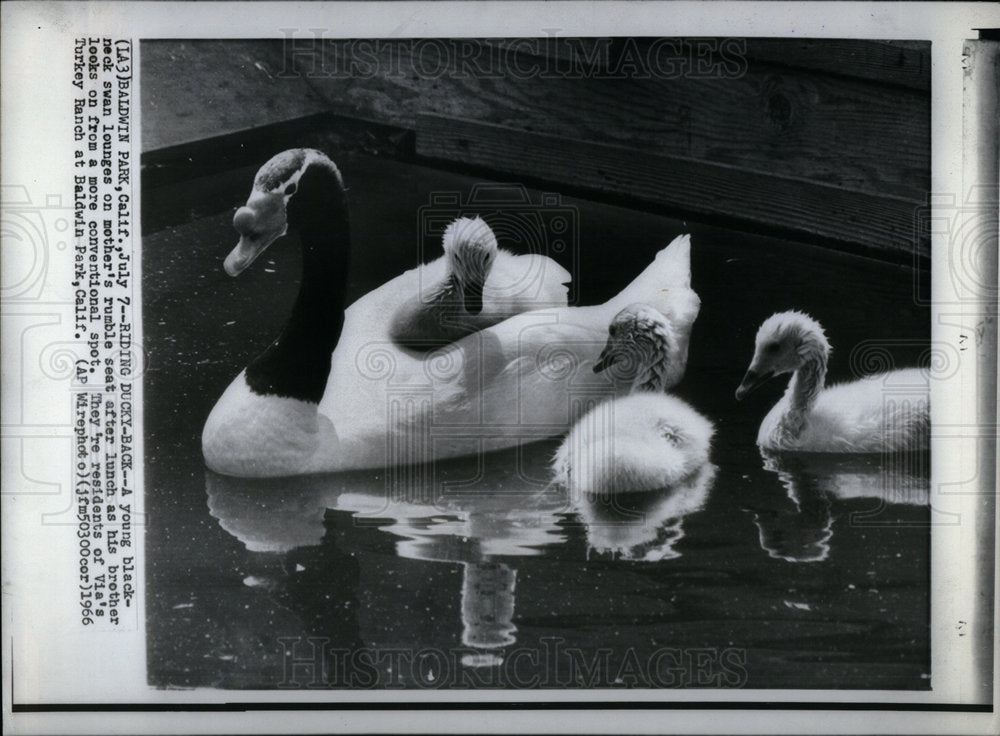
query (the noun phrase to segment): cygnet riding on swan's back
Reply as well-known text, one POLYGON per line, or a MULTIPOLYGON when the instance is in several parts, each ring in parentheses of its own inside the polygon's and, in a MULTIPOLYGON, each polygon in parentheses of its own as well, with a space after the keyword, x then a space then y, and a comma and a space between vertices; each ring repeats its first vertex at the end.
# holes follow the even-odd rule
POLYGON ((402 303, 393 315, 389 330, 392 338, 398 345, 415 350, 431 350, 498 323, 516 314, 539 308, 566 306, 570 274, 555 261, 537 254, 515 255, 499 248, 493 231, 483 219, 462 217, 455 220, 446 228, 442 241, 444 257, 419 269, 421 277, 416 286, 422 290, 402 303))
POLYGON ((904 369, 866 377, 854 382, 824 387, 831 347, 820 324, 802 312, 789 311, 773 315, 763 322, 757 334, 755 352, 751 364, 735 394, 738 401, 771 377, 790 372, 792 377, 783 396, 767 415, 760 426, 757 443, 762 449, 813 452, 836 452, 855 453, 915 450, 929 447, 929 389, 926 376, 920 368, 904 369))
POLYGON ((294 148, 274 156, 257 173, 250 197, 233 219, 241 240, 225 262, 227 272, 235 276, 285 231, 298 231, 303 261, 302 284, 286 326, 276 340, 235 378, 215 404, 202 432, 202 447, 207 467, 226 476, 267 477, 367 468, 385 468, 502 449, 559 434, 578 418, 578 392, 619 391, 617 383, 592 371, 612 317, 626 305, 639 299, 670 316, 675 333, 666 385, 683 375, 692 323, 698 311, 698 298, 690 288, 690 237, 679 236, 618 295, 597 306, 552 308, 525 312, 426 354, 400 348, 389 335, 389 317, 427 281, 419 268, 401 274, 344 309, 350 244, 346 191, 337 166, 320 151, 294 148))
POLYGON ((683 481, 707 462, 714 429, 713 424, 683 401, 663 392, 681 378, 670 359, 677 339, 673 325, 664 315, 646 304, 637 303, 622 309, 610 324, 608 341, 593 371, 613 370, 632 381, 632 395, 599 404, 577 421, 558 450, 553 462, 554 481, 567 487, 571 495, 663 489, 683 481))

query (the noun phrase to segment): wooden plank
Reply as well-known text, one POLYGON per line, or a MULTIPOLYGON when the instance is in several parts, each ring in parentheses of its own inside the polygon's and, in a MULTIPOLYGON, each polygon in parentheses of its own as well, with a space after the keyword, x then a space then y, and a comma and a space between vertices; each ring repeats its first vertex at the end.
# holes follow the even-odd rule
POLYGON ((633 43, 641 59, 659 44, 659 67, 664 70, 672 69, 690 76, 698 76, 699 66, 703 73, 725 76, 735 68, 747 67, 751 62, 765 62, 795 69, 811 70, 906 87, 925 92, 930 90, 931 43, 926 41, 831 39, 755 38, 750 37, 665 39, 659 38, 554 38, 538 39, 536 43, 525 43, 523 39, 501 39, 491 42, 502 48, 553 60, 555 69, 590 69, 596 74, 611 74, 633 54, 626 44, 633 43))
POLYGON ((346 153, 353 152, 400 160, 413 160, 413 131, 337 117, 326 112, 297 119, 225 134, 143 153, 141 160, 144 195, 142 202, 142 227, 145 234, 176 223, 168 218, 181 216, 188 219, 230 208, 240 203, 230 201, 220 188, 204 185, 206 181, 225 177, 234 170, 248 167, 255 170, 270 156, 285 149, 296 147, 312 147, 325 151, 339 159, 346 153), (182 181, 199 181, 203 184, 173 194, 173 206, 166 209, 155 195, 158 190, 182 181))
POLYGON ((836 75, 791 69, 775 63, 753 62, 741 77, 613 78, 530 75, 520 79, 511 69, 530 60, 483 42, 463 49, 461 53, 482 52, 472 63, 443 48, 414 41, 372 43, 364 49, 371 59, 361 74, 349 75, 340 72, 358 59, 359 50, 348 41, 328 41, 316 46, 320 57, 309 82, 335 113, 412 128, 420 115, 432 114, 597 143, 625 146, 647 154, 694 159, 884 195, 924 199, 930 180, 930 99, 925 92, 836 75))
POLYGON ((825 72, 882 83, 898 85, 925 92, 930 92, 931 46, 930 41, 888 41, 845 39, 776 39, 746 38, 746 52, 749 59, 801 69, 825 72))
POLYGON ((245 166, 262 164, 268 157, 285 149, 297 147, 310 147, 339 152, 352 151, 393 158, 413 158, 413 132, 406 129, 337 116, 326 112, 299 118, 235 131, 144 152, 141 158, 144 187, 159 187, 177 180, 209 175, 245 166))
POLYGON ((683 158, 649 154, 626 148, 593 143, 439 116, 423 115, 419 118, 415 149, 420 156, 482 167, 533 182, 545 182, 624 197, 702 215, 708 219, 720 216, 767 229, 784 229, 872 249, 898 257, 929 256, 929 242, 914 243, 914 214, 919 201, 869 193, 683 158))
POLYGON ((284 62, 282 46, 274 41, 250 40, 229 41, 207 40, 146 40, 141 43, 141 68, 142 148, 144 152, 297 118, 326 110, 323 99, 313 92, 304 78, 278 78, 284 62))

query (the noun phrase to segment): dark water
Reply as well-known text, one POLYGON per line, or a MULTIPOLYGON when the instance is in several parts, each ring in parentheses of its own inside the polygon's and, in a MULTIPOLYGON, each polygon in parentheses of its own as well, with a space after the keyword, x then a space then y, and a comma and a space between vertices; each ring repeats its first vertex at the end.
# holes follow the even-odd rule
MULTIPOLYGON (((687 375, 675 392, 717 423, 711 465, 684 487, 622 499, 572 500, 547 487, 547 463, 558 441, 401 472, 370 471, 272 481, 234 480, 206 472, 200 454, 200 430, 216 398, 249 359, 277 333, 297 288, 298 255, 293 243, 278 243, 237 281, 224 276, 220 261, 236 241, 230 225, 232 208, 244 202, 254 170, 243 170, 144 192, 144 207, 159 207, 159 222, 175 223, 144 236, 145 403, 149 681, 163 687, 273 688, 278 686, 361 687, 702 687, 926 689, 930 686, 928 469, 926 457, 804 456, 763 460, 754 444, 757 426, 784 387, 777 382, 738 404, 732 395, 751 356, 756 326, 773 311, 800 308, 822 321, 834 346, 829 378, 846 381, 858 370, 927 363, 930 311, 915 304, 914 287, 928 274, 808 247, 576 200, 581 247, 561 257, 576 277, 575 294, 581 304, 600 302, 618 290, 675 234, 692 232, 694 285, 704 304, 694 331, 687 375), (400 478, 420 490, 400 500, 400 478)), ((352 192, 355 241, 351 289, 355 298, 417 262, 417 215, 434 191, 469 191, 472 179, 355 155, 339 162, 352 192)))

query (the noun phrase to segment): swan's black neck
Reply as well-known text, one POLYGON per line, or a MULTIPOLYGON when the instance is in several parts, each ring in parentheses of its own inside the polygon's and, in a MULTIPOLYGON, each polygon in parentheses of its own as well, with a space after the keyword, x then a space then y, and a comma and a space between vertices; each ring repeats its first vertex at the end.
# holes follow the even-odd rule
POLYGON ((246 368, 246 379, 251 390, 258 394, 291 398, 318 403, 324 394, 331 364, 331 354, 340 338, 344 319, 345 296, 350 257, 349 218, 345 191, 336 171, 322 162, 314 162, 300 177, 297 191, 287 203, 287 220, 289 229, 300 233, 303 272, 300 289, 289 320, 278 338, 246 368))

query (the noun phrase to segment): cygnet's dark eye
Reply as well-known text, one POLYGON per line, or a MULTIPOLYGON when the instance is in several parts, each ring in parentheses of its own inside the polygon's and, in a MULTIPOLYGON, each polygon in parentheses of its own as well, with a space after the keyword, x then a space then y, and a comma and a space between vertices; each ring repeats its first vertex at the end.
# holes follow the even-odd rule
POLYGON ((770 342, 764 348, 767 353, 775 354, 780 348, 779 343, 775 342, 770 342))
POLYGON ((297 182, 292 182, 285 188, 284 193, 287 197, 295 194, 297 190, 297 182))

